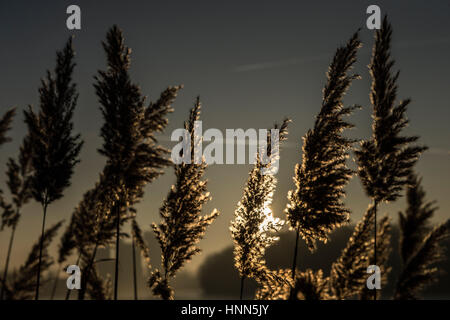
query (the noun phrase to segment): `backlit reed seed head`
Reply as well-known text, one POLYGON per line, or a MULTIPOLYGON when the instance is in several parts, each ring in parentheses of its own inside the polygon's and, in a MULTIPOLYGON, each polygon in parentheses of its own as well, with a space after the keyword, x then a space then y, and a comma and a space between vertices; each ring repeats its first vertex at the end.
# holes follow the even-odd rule
POLYGON ((352 81, 359 76, 348 74, 356 60, 356 54, 361 45, 356 32, 344 47, 339 47, 327 72, 327 83, 323 91, 323 99, 321 109, 316 119, 313 129, 309 130, 303 139, 303 147, 302 162, 296 165, 294 180, 296 188, 288 193, 288 204, 285 210, 291 228, 298 231, 311 251, 316 248, 316 241, 328 242, 328 233, 348 222, 350 211, 345 207, 342 199, 345 195, 344 189, 353 172, 347 166, 348 151, 354 141, 346 138, 342 134, 345 129, 352 128, 353 125, 343 120, 344 116, 350 115, 356 107, 343 107, 342 100, 352 81))
POLYGON ((294 297, 298 300, 329 300, 329 287, 328 282, 330 278, 324 277, 322 269, 315 271, 308 269, 303 272, 297 272, 296 277, 296 282, 294 286, 293 291, 294 297))
MULTIPOLYGON (((174 166, 176 179, 176 183, 171 188, 159 211, 162 221, 158 224, 151 225, 161 249, 161 267, 162 271, 154 270, 151 275, 148 283, 154 294, 164 299, 173 299, 173 290, 169 284, 169 279, 174 277, 178 271, 195 255, 201 252, 197 245, 204 236, 206 229, 217 217, 219 213, 215 208, 208 216, 201 216, 202 208, 211 198, 206 186, 206 181, 202 180, 206 165, 204 161, 199 164, 190 164, 182 163, 174 166)), ((194 129, 194 124, 200 117, 201 104, 198 97, 190 112, 189 119, 184 125, 189 131, 192 139, 196 139, 194 129)))
MULTIPOLYGON (((284 221, 274 217, 270 207, 272 202, 273 196, 276 186, 276 179, 274 175, 263 172, 263 169, 269 168, 274 162, 279 160, 279 153, 274 154, 270 154, 271 147, 270 134, 267 135, 267 155, 269 158, 268 164, 263 164, 258 153, 256 163, 249 175, 247 183, 244 190, 242 199, 238 202, 230 228, 231 234, 234 244, 234 256, 235 266, 242 277, 251 277, 261 282, 270 274, 266 267, 264 257, 266 249, 280 239, 274 234, 282 228, 284 221)), ((288 132, 287 128, 290 120, 285 118, 279 129, 276 124, 274 128, 279 130, 279 141, 286 140, 288 132)))
POLYGON ((400 136, 401 131, 409 124, 405 113, 410 102, 410 98, 397 103, 397 81, 400 73, 393 71, 394 60, 390 57, 390 50, 392 34, 392 27, 385 16, 381 29, 375 31, 375 43, 372 54, 372 60, 369 66, 372 82, 370 97, 373 109, 372 138, 361 142, 359 149, 355 151, 358 168, 358 173, 367 194, 376 202, 393 201, 399 197, 404 185, 408 184, 408 178, 419 156, 427 147, 411 145, 419 138, 415 136, 400 136))
POLYGON ((322 269, 315 271, 308 269, 303 272, 297 271, 295 284, 293 284, 291 270, 287 269, 282 269, 275 271, 270 271, 273 275, 263 282, 261 288, 257 290, 256 299, 263 300, 288 300, 293 289, 293 294, 295 300, 326 300, 330 299, 329 290, 329 277, 324 277, 322 269))
POLYGON ((291 289, 294 286, 292 278, 292 274, 290 269, 281 269, 273 271, 271 270, 267 272, 271 275, 264 278, 263 281, 259 281, 260 287, 257 289, 255 299, 260 300, 287 300, 289 297, 291 289))
MULTIPOLYGON (((329 278, 330 292, 331 298, 340 300, 354 297, 358 295, 363 296, 369 294, 366 291, 367 270, 374 253, 374 242, 373 235, 374 231, 375 213, 376 208, 370 204, 367 210, 363 217, 356 225, 352 234, 338 259, 332 264, 329 278)), ((390 252, 390 226, 388 217, 384 217, 378 222, 377 233, 377 264, 382 271, 382 283, 386 282, 387 276, 390 269, 386 265, 390 252)))

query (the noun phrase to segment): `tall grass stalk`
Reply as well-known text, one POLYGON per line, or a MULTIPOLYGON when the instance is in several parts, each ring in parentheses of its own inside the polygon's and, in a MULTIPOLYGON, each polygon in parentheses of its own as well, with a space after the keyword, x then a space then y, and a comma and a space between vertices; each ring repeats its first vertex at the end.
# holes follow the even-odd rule
POLYGON ((40 105, 39 112, 35 113, 31 106, 24 112, 26 122, 28 129, 28 136, 30 140, 32 169, 31 188, 34 199, 42 205, 42 216, 41 239, 37 276, 35 299, 39 300, 39 294, 41 275, 41 264, 44 235, 48 206, 55 201, 63 197, 63 192, 70 184, 70 180, 75 166, 79 161, 78 157, 82 144, 80 135, 72 135, 73 127, 72 119, 78 96, 75 85, 72 81, 73 70, 75 66, 72 39, 70 38, 62 51, 57 52, 56 67, 53 75, 48 70, 46 78, 41 81, 41 86, 39 90, 40 98, 40 105))
MULTIPOLYGON (((291 274, 293 284, 296 283, 298 244, 300 236, 304 239, 310 251, 315 251, 317 241, 327 242, 329 233, 349 221, 349 211, 345 206, 342 199, 345 195, 344 187, 348 182, 353 172, 347 167, 346 160, 349 156, 348 152, 353 141, 343 136, 343 131, 354 126, 343 119, 343 117, 351 114, 356 107, 343 107, 343 98, 353 80, 360 77, 356 75, 348 75, 356 60, 356 54, 361 45, 358 34, 356 32, 345 46, 338 48, 327 72, 327 81, 323 91, 322 105, 314 125, 313 129, 309 130, 303 140, 302 162, 296 165, 294 179, 296 188, 288 193, 288 204, 285 210, 291 229, 295 231, 296 237, 291 274)), ((294 290, 292 290, 291 299, 295 299, 294 290)))

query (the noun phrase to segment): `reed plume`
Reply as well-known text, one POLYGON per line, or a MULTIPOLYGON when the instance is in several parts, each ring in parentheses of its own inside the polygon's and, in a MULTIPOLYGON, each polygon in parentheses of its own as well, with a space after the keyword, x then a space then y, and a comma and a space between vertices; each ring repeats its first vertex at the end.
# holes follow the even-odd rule
MULTIPOLYGON (((402 100, 397 105, 397 81, 400 73, 393 71, 394 61, 391 57, 390 50, 392 34, 392 28, 385 15, 381 28, 375 32, 375 43, 373 49, 371 62, 369 68, 372 79, 372 85, 370 95, 373 111, 372 135, 370 139, 361 142, 359 149, 355 151, 358 167, 357 171, 367 195, 371 198, 375 213, 374 226, 374 237, 376 237, 377 209, 379 204, 383 202, 395 201, 400 195, 402 188, 408 183, 407 179, 420 154, 427 148, 411 144, 419 139, 415 136, 401 136, 401 132, 408 124, 406 111, 411 99, 402 100)), ((377 251, 375 247, 372 265, 377 265, 377 251)), ((374 241, 375 246, 378 241, 374 241)))
MULTIPOLYGON (((162 220, 157 226, 154 222, 151 226, 155 234, 161 249, 161 271, 157 269, 153 270, 148 283, 154 294, 165 300, 174 299, 173 290, 170 286, 170 280, 193 256, 201 251, 196 244, 203 238, 207 227, 217 218, 219 213, 215 208, 210 214, 205 216, 201 215, 203 205, 211 199, 207 187, 207 181, 202 179, 206 166, 204 158, 200 164, 192 163, 183 163, 174 165, 176 180, 175 184, 171 188, 159 212, 162 220)), ((185 124, 185 129, 191 134, 191 158, 194 154, 194 144, 202 137, 195 137, 194 122, 199 120, 201 105, 198 97, 195 106, 191 109, 189 119, 185 124)))
POLYGON ((15 115, 15 108, 13 108, 9 110, 0 118, 0 146, 5 143, 11 141, 11 139, 10 138, 6 136, 7 130, 8 132, 11 128, 11 124, 13 119, 15 115))
MULTIPOLYGON (((73 127, 72 119, 78 96, 75 85, 72 81, 72 76, 75 65, 74 61, 74 53, 71 37, 62 51, 57 52, 57 61, 53 76, 48 70, 46 78, 41 81, 40 96, 40 108, 38 114, 30 107, 24 112, 31 149, 31 162, 33 170, 31 181, 31 188, 34 199, 41 204, 43 211, 42 236, 44 232, 48 205, 64 196, 63 192, 70 184, 70 180, 75 166, 79 161, 78 156, 82 146, 80 135, 72 135, 73 127)), ((40 270, 38 265, 37 276, 37 282, 35 299, 39 300, 40 270)))
POLYGON ((400 243, 400 254, 403 262, 402 271, 397 282, 394 298, 398 300, 413 299, 418 299, 421 290, 433 282, 437 281, 439 274, 436 264, 445 259, 445 255, 442 244, 442 241, 450 237, 450 219, 434 228, 430 227, 430 220, 437 209, 434 202, 427 202, 425 198, 426 194, 421 185, 421 180, 415 174, 411 174, 409 178, 410 185, 407 188, 407 209, 403 212, 399 212, 399 217, 401 234, 400 243))
POLYGON ((114 299, 117 299, 118 290, 119 244, 121 226, 134 215, 127 210, 142 198, 144 185, 151 182, 163 173, 162 169, 171 163, 167 157, 169 151, 157 144, 155 133, 163 131, 168 122, 166 115, 173 111, 171 105, 181 87, 170 87, 164 91, 158 101, 145 106, 145 98, 141 94, 139 86, 131 82, 129 73, 131 49, 125 46, 122 32, 117 26, 113 26, 108 32, 106 41, 103 45, 107 58, 107 70, 98 72, 94 86, 101 105, 101 111, 105 120, 101 130, 101 136, 104 141, 99 153, 107 157, 108 172, 112 175, 113 182, 118 188, 118 198, 113 207, 116 225, 116 254, 114 290, 114 299))
POLYGON ((1 282, 6 284, 4 288, 5 290, 5 300, 25 300, 33 298, 33 294, 36 286, 36 272, 40 269, 42 273, 49 269, 53 262, 53 260, 48 252, 48 247, 63 222, 59 222, 44 232, 44 233, 40 238, 33 246, 25 262, 19 269, 12 272, 10 279, 2 279, 1 282))
POLYGON ((256 299, 269 300, 285 300, 289 299, 302 300, 326 300, 330 299, 329 288, 329 277, 324 277, 323 271, 320 269, 315 271, 308 269, 304 272, 297 271, 296 280, 295 284, 292 279, 291 269, 281 269, 276 271, 270 271, 273 273, 271 277, 266 277, 261 288, 258 289, 256 295, 256 299))
MULTIPOLYGON (((3 197, 3 192, 0 188, 0 208, 2 212, 0 232, 6 226, 10 226, 16 220, 16 216, 13 207, 10 203, 7 203, 3 197)), ((5 143, 11 141, 11 139, 5 135, 11 128, 11 124, 13 119, 15 115, 15 108, 12 108, 5 113, 0 119, 0 146, 5 143)), ((3 278, 5 282, 8 268, 9 256, 8 252, 3 278)), ((0 300, 3 300, 5 284, 3 283, 1 290, 0 296, 0 300)), ((10 252, 10 249, 7 250, 10 252)), ((9 242, 12 243, 12 241, 9 242)))
MULTIPOLYGON (((5 143, 11 141, 11 138, 7 137, 6 134, 11 128, 11 124, 15 115, 15 108, 12 108, 5 113, 0 119, 0 146, 5 143)), ((3 192, 0 188, 0 208, 2 211, 2 221, 4 216, 7 217, 14 215, 14 212, 11 205, 5 202, 3 196, 3 192)), ((2 227, 5 223, 2 222, 2 227)))
MULTIPOLYGON (((242 300, 243 296, 244 284, 246 278, 253 278, 260 282, 268 282, 264 279, 271 275, 265 264, 264 255, 266 249, 279 239, 274 233, 280 230, 285 222, 278 218, 274 218, 271 208, 272 199, 276 186, 277 181, 274 175, 265 173, 265 169, 269 169, 278 160, 279 156, 278 152, 274 154, 270 154, 271 149, 279 150, 279 146, 271 146, 270 135, 268 132, 267 152, 265 153, 269 159, 268 163, 263 165, 262 156, 263 158, 262 149, 256 156, 257 161, 250 173, 242 198, 238 203, 234 215, 234 219, 231 223, 230 229, 232 238, 234 243, 234 256, 235 266, 239 273, 241 278, 240 299, 242 300)), ((287 139, 289 118, 283 121, 279 130, 276 124, 274 129, 279 131, 279 141, 272 143, 274 144, 287 139)))
MULTIPOLYGON (((366 281, 368 276, 367 271, 367 266, 369 265, 370 257, 373 256, 374 244, 373 234, 375 215, 375 209, 373 205, 370 205, 361 219, 356 225, 350 238, 338 259, 332 264, 329 278, 330 294, 330 298, 340 300, 353 298, 358 295, 361 299, 367 294, 366 281)), ((390 229, 389 221, 388 217, 384 217, 379 223, 377 239, 378 243, 377 247, 380 265, 379 265, 382 272, 382 282, 386 281, 389 269, 386 264, 390 251, 390 237, 389 233, 390 229)))
POLYGON ((422 179, 418 178, 414 173, 409 176, 409 184, 406 189, 406 195, 407 207, 404 212, 399 212, 399 223, 401 234, 400 241, 400 252, 403 262, 406 263, 417 251, 431 229, 430 220, 433 216, 437 208, 434 201, 430 202, 426 202, 426 193, 422 186, 422 179))
POLYGON ((113 292, 112 279, 110 273, 107 274, 106 279, 102 279, 97 269, 96 264, 95 264, 90 267, 89 271, 90 273, 89 278, 90 280, 87 286, 86 292, 92 300, 113 300, 113 292))
MULTIPOLYGON (((3 213, 1 217, 1 224, 0 231, 7 227, 11 228, 11 232, 3 275, 3 280, 6 281, 8 274, 9 263, 16 229, 21 215, 21 209, 29 200, 32 196, 31 191, 31 150, 28 137, 26 137, 21 146, 18 161, 10 157, 7 163, 7 183, 12 199, 13 205, 5 203, 4 199, 0 201, 0 205, 3 209, 3 213)), ((4 294, 4 286, 3 286, 0 293, 0 300, 3 300, 4 294)))
POLYGON ((304 272, 298 272, 296 276, 296 281, 293 289, 294 297, 298 300, 329 300, 329 287, 328 283, 329 279, 328 277, 324 277, 322 269, 315 271, 308 269, 304 272))
MULTIPOLYGON (((86 192, 72 215, 71 223, 68 227, 63 237, 70 239, 69 233, 72 235, 74 244, 78 252, 78 261, 84 261, 82 283, 81 288, 78 293, 78 298, 83 300, 89 283, 91 273, 90 269, 94 264, 96 255, 98 248, 105 247, 113 244, 113 240, 116 234, 116 221, 117 215, 113 214, 113 209, 119 198, 119 194, 120 188, 114 184, 114 176, 108 172, 109 168, 107 165, 100 175, 99 180, 92 189, 86 192)), ((124 208, 122 206, 120 215, 124 221, 127 217, 124 208)), ((70 297, 70 290, 65 298, 70 297)))
POLYGON ((348 74, 356 60, 357 51, 361 45, 356 32, 345 46, 338 48, 327 73, 327 82, 323 90, 323 99, 321 109, 315 121, 314 128, 308 131, 303 140, 303 151, 301 164, 296 164, 294 180, 296 188, 288 193, 288 204, 285 210, 290 226, 296 233, 296 238, 292 268, 291 272, 294 284, 296 281, 296 272, 299 235, 305 240, 310 251, 316 250, 316 241, 328 242, 328 233, 349 221, 349 211, 345 206, 342 199, 346 194, 343 189, 350 179, 352 172, 347 166, 348 151, 353 141, 344 137, 341 132, 354 126, 342 119, 348 115, 357 107, 344 107, 342 100, 352 81, 359 76, 348 74))
POLYGON ((372 229, 373 229, 375 213, 373 206, 369 206, 362 219, 357 223, 351 236, 337 261, 332 264, 330 275, 330 282, 331 292, 334 298, 339 300, 348 298, 361 292, 365 285, 366 271, 369 261, 369 254, 373 247, 372 229))
POLYGON ((269 270, 270 276, 266 276, 263 281, 259 281, 260 285, 256 292, 255 299, 258 300, 287 300, 294 286, 292 279, 291 269, 281 269, 277 270, 269 270))

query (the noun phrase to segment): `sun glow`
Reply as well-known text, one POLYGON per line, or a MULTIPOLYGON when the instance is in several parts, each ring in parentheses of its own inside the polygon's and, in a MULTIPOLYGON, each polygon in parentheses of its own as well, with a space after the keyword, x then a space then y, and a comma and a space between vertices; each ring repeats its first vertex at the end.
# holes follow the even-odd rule
POLYGON ((260 224, 259 229, 260 232, 278 231, 284 223, 284 221, 280 220, 280 219, 273 216, 271 208, 268 206, 264 206, 263 212, 265 217, 263 222, 260 224))

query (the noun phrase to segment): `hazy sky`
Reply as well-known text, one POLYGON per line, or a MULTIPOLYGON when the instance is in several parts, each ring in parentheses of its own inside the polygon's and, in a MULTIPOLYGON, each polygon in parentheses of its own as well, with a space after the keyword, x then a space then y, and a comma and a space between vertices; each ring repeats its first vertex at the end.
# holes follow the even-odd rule
MULTIPOLYGON (((280 217, 286 203, 286 192, 293 187, 292 178, 294 166, 301 158, 301 138, 312 125, 321 103, 321 90, 325 81, 325 73, 337 46, 343 44, 360 26, 364 48, 360 50, 356 71, 364 78, 355 82, 345 100, 347 104, 359 103, 365 107, 350 118, 357 126, 350 135, 361 138, 369 136, 371 121, 368 95, 370 83, 367 67, 373 42, 373 32, 365 28, 367 5, 377 4, 388 13, 394 29, 393 54, 401 71, 399 83, 399 98, 413 98, 408 113, 411 124, 406 133, 420 135, 420 142, 430 147, 417 166, 430 200, 438 200, 439 209, 436 222, 450 216, 450 131, 449 127, 450 101, 447 96, 450 85, 450 1, 310 1, 194 1, 28 1, 0 2, 0 37, 3 46, 0 52, 0 113, 15 105, 19 111, 10 135, 15 140, 1 148, 0 171, 4 171, 7 156, 17 156, 18 147, 25 133, 22 111, 29 103, 37 107, 39 82, 46 69, 54 67, 56 50, 61 48, 70 35, 75 34, 76 63, 75 76, 80 96, 74 119, 76 131, 81 133, 85 142, 81 156, 82 162, 76 168, 71 187, 65 191, 65 198, 51 205, 48 216, 48 226, 61 219, 68 221, 73 210, 84 192, 93 186, 106 160, 95 152, 102 142, 98 136, 102 120, 92 83, 96 70, 105 68, 105 59, 101 44, 108 28, 115 24, 123 29, 127 45, 133 49, 131 75, 151 101, 155 100, 163 89, 170 85, 184 84, 170 117, 170 125, 161 140, 168 146, 169 134, 185 120, 196 95, 201 95, 203 107, 203 128, 266 128, 288 115, 292 120, 288 142, 283 150, 273 209, 280 217), (82 30, 73 32, 66 28, 66 7, 71 4, 80 5, 82 14, 82 30)), ((188 268, 196 268, 206 255, 221 249, 231 243, 228 227, 237 203, 240 199, 250 165, 215 165, 208 168, 207 175, 213 200, 206 208, 205 213, 215 208, 221 211, 220 217, 207 231, 206 239, 200 243, 205 253, 195 258, 188 268)), ((23 262, 32 244, 40 234, 41 208, 32 200, 26 207, 19 225, 12 260, 13 267, 23 262)), ((138 222, 147 231, 151 222, 159 221, 158 210, 175 177, 169 168, 166 174, 147 187, 144 200, 138 207, 138 222)), ((349 194, 346 201, 352 211, 352 221, 358 221, 370 201, 363 193, 358 179, 354 178, 347 189, 349 194)), ((2 268, 10 230, 0 233, 0 263, 2 268)), ((404 208, 404 200, 382 208, 396 219, 398 210, 404 208)), ((5 190, 4 177, 2 173, 0 187, 5 190)))

